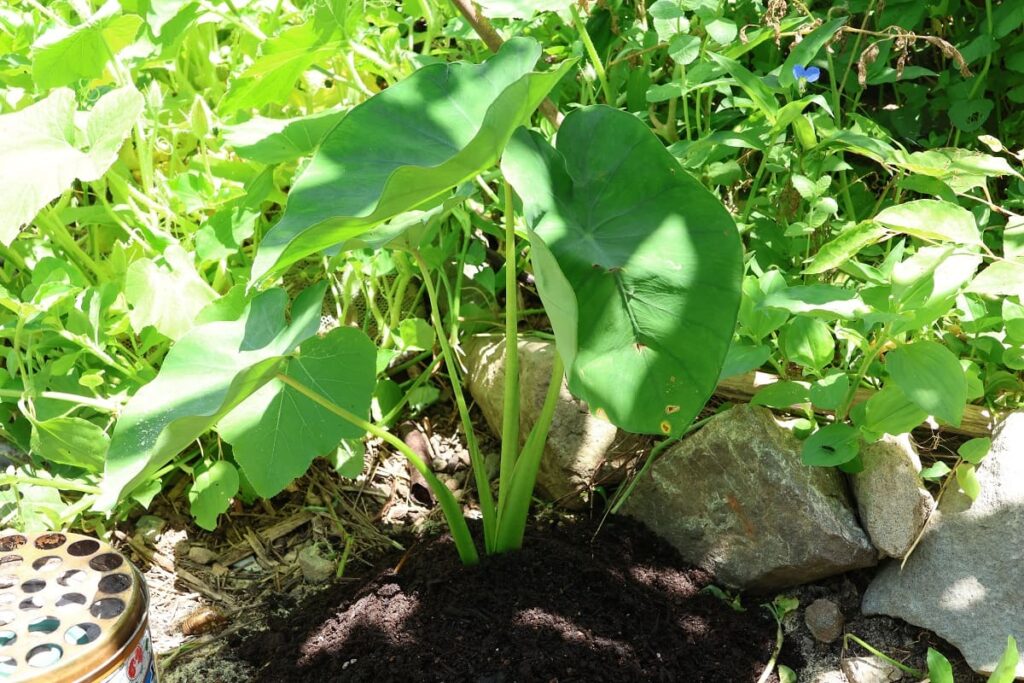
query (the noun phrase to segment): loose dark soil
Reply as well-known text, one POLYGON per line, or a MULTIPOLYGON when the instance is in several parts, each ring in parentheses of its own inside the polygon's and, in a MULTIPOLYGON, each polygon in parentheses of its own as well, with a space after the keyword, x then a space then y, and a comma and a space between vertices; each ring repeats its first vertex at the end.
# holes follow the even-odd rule
POLYGON ((712 579, 706 572, 687 567, 667 544, 630 520, 616 519, 608 522, 592 543, 593 523, 553 525, 531 529, 521 552, 485 559, 480 566, 466 569, 459 564, 450 541, 441 539, 414 546, 397 571, 387 568, 357 588, 336 585, 270 623, 269 631, 239 634, 233 649, 260 670, 256 681, 470 681, 474 683, 526 681, 665 681, 754 683, 770 658, 776 635, 775 622, 765 610, 755 607, 740 613, 702 590, 712 579))

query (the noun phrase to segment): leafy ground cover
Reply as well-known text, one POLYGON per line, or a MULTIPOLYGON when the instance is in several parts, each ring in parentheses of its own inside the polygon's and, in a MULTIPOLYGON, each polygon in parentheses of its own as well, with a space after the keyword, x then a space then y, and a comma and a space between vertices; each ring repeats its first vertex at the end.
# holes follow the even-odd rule
POLYGON ((0 501, 3 525, 29 529, 73 527, 104 533, 166 492, 184 498, 198 526, 214 530, 225 514, 276 496, 324 456, 343 478, 367 471, 366 434, 407 456, 437 496, 465 563, 478 557, 459 503, 424 460, 388 430, 436 403, 453 404, 463 421, 488 553, 519 547, 546 425, 543 419, 520 453, 515 406, 507 412, 496 491, 474 435, 455 354, 462 335, 499 329, 555 337, 571 390, 620 427, 672 441, 685 434, 719 381, 758 369, 778 376, 752 402, 801 414, 807 465, 857 471, 860 444, 930 423, 975 437, 936 459, 923 475, 976 497, 974 469, 987 454, 987 417, 1020 406, 1024 351, 1024 180, 1021 176, 1024 8, 1011 0, 815 3, 743 0, 660 0, 651 3, 500 0, 466 3, 317 0, 301 2, 19 0, 0 9, 0 326, 0 430, 8 444, 0 501))

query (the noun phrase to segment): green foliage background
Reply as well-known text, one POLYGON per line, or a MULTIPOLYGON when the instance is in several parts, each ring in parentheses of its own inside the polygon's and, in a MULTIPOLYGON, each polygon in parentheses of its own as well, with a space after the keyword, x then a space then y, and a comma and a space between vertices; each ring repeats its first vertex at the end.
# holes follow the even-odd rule
MULTIPOLYGON (((417 69, 472 72, 494 67, 441 66, 457 60, 480 64, 490 54, 471 27, 448 2, 316 1, 16 0, 0 8, 0 429, 15 450, 3 464, 0 520, 6 527, 101 529, 181 478, 188 477, 192 512, 211 528, 231 497, 273 496, 318 455, 328 455, 348 477, 359 471, 360 433, 312 403, 296 409, 286 386, 272 384, 246 400, 241 384, 215 396, 192 380, 198 362, 211 363, 210 376, 243 368, 240 357, 217 358, 217 334, 235 334, 238 320, 263 320, 250 350, 256 359, 230 381, 255 381, 281 373, 330 377, 332 365, 324 355, 353 354, 356 366, 374 364, 355 384, 374 387, 374 423, 391 424, 403 412, 422 410, 447 392, 446 383, 426 372, 410 379, 401 373, 409 362, 431 363, 439 340, 429 322, 418 256, 437 275, 451 335, 499 328, 504 301, 502 180, 492 150, 457 141, 464 156, 441 155, 427 144, 432 130, 415 129, 416 117, 391 122, 372 113, 345 117, 376 94, 400 102, 410 89, 401 85, 417 69), (451 163, 451 177, 391 212, 368 195, 349 194, 359 206, 329 220, 332 233, 291 252, 286 260, 255 255, 289 229, 290 216, 315 210, 307 186, 350 162, 343 145, 308 161, 330 130, 347 129, 358 145, 376 140, 378 157, 359 156, 355 161, 385 161, 401 145, 423 152, 423 164, 451 163), (253 434, 274 433, 264 418, 313 434, 308 448, 273 447, 286 467, 256 475, 253 434), (200 410, 162 417, 190 421, 176 439, 136 408, 149 395, 203 403, 200 410), (356 326, 373 338, 377 350, 341 336, 356 326), (140 440, 111 448, 111 434, 138 430, 140 440), (134 462, 141 443, 158 455, 143 467, 134 462), (252 300, 253 275, 269 290, 252 300)), ((768 369, 784 379, 754 400, 774 407, 802 406, 809 422, 829 410, 839 418, 811 435, 804 458, 815 465, 857 466, 857 442, 906 431, 930 417, 957 426, 968 403, 994 410, 1018 407, 1024 370, 1024 5, 1014 0, 790 2, 760 0, 565 1, 487 0, 481 10, 505 37, 531 37, 543 48, 517 54, 522 64, 510 82, 531 105, 499 121, 484 96, 477 117, 493 122, 501 145, 524 116, 549 139, 555 130, 546 118, 529 112, 545 92, 563 113, 598 103, 627 113, 659 137, 658 163, 674 164, 719 198, 741 229, 745 262, 738 325, 721 376, 768 369), (817 67, 820 77, 811 83, 793 68, 817 67), (878 390, 869 401, 853 401, 862 386, 878 390)), ((933 477, 951 476, 969 491, 975 452, 933 477)), ((451 116, 459 102, 436 92, 437 117, 451 116)), ((527 226, 546 240, 574 223, 527 226)), ((542 203, 515 183, 527 214, 542 203)), ((322 387, 341 403, 362 390, 322 387)), ((524 290, 525 304, 538 307, 536 291, 524 290)))

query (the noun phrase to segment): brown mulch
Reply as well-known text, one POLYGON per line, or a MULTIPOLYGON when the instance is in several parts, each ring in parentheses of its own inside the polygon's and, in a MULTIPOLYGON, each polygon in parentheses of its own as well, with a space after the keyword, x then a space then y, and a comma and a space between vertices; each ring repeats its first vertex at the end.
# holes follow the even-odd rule
POLYGON ((254 681, 470 681, 476 683, 524 681, 666 681, 755 683, 770 659, 777 629, 771 616, 758 606, 739 613, 701 589, 712 582, 707 572, 685 566, 672 548, 636 523, 611 518, 593 541, 595 522, 538 524, 528 532, 523 551, 485 559, 478 567, 463 568, 449 539, 431 540, 414 546, 404 558, 393 558, 388 566, 360 586, 337 585, 270 620, 268 631, 239 632, 229 645, 260 672, 254 681))

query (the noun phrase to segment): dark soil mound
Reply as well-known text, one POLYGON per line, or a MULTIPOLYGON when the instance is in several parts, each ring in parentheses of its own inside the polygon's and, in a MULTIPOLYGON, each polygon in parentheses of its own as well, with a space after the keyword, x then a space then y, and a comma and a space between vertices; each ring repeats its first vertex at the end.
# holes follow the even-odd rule
POLYGON ((766 665, 775 639, 775 623, 767 612, 755 606, 740 613, 700 589, 712 582, 707 572, 685 567, 669 546, 635 523, 620 519, 609 522, 592 543, 593 524, 535 528, 528 535, 522 552, 486 559, 476 568, 461 567, 450 541, 440 540, 414 547, 398 573, 389 569, 357 588, 336 586, 270 624, 270 630, 247 635, 235 651, 261 669, 257 681, 467 681, 471 682, 664 681, 754 683, 766 665))

